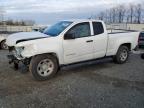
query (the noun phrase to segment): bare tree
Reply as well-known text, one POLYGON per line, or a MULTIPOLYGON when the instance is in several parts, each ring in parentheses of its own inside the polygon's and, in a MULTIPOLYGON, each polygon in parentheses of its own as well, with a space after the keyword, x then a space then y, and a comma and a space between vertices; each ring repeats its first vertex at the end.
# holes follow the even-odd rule
POLYGON ((130 4, 129 7, 129 12, 128 10, 129 15, 128 15, 130 18, 130 23, 133 23, 134 13, 135 8, 134 10, 135 6, 132 4, 130 4))
POLYGON ((1 23, 4 19, 4 16, 5 12, 6 12, 2 6, 0 6, 0 21, 1 23))
POLYGON ((100 12, 99 16, 98 14, 98 19, 100 20, 104 20, 105 13, 104 12, 100 12))
POLYGON ((125 15, 126 10, 124 5, 119 5, 117 8, 117 12, 118 16, 117 14, 118 20, 117 22, 119 23, 123 23, 125 15))
POLYGON ((0 8, 0 22, 2 22, 3 18, 3 11, 1 6, 0 8))
POLYGON ((104 20, 107 24, 108 23, 112 23, 113 21, 113 16, 112 11, 107 9, 104 14, 105 14, 104 17, 105 15, 104 20))
POLYGON ((111 11, 112 18, 112 22, 115 23, 116 23, 116 17, 117 11, 116 13, 117 10, 115 6, 113 9, 112 7, 110 11, 111 11))
POLYGON ((135 7, 135 11, 136 23, 140 24, 141 23, 142 11, 143 10, 141 4, 137 4, 135 7))
POLYGON ((112 11, 110 9, 108 13, 109 14, 108 17, 109 18, 108 22, 111 23, 112 23, 113 19, 112 21, 112 11))
POLYGON ((115 7, 108 9, 105 11, 99 13, 98 15, 98 19, 103 20, 108 23, 124 23, 122 22, 131 23, 136 23, 140 24, 140 23, 144 22, 144 13, 143 9, 144 9, 142 6, 142 4, 129 4, 128 7, 126 5, 122 4, 120 5, 119 5, 115 7))

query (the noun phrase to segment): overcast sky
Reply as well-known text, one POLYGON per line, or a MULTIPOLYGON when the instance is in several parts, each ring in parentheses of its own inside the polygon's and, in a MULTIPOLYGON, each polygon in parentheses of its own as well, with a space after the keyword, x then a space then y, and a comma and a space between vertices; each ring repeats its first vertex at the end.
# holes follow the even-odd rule
POLYGON ((142 0, 0 0, 0 6, 3 6, 6 12, 5 13, 5 18, 14 19, 30 19, 34 20, 39 24, 50 24, 58 20, 73 18, 87 18, 91 16, 91 15, 95 15, 99 12, 108 8, 112 7, 116 5, 121 4, 136 3, 144 1, 142 0))

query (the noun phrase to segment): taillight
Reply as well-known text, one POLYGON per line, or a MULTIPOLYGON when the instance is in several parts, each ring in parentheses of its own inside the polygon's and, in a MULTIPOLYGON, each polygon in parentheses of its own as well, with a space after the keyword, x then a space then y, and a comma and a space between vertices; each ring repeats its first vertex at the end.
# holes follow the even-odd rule
POLYGON ((140 41, 140 38, 141 34, 139 34, 138 41, 138 45, 140 41))

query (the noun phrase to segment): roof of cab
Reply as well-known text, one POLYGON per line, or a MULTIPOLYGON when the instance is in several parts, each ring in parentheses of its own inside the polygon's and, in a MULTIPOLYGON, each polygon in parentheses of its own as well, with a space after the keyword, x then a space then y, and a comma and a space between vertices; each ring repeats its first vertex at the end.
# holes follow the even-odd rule
POLYGON ((77 22, 75 23, 80 22, 86 22, 93 21, 100 22, 104 22, 100 20, 90 19, 67 19, 69 20, 64 20, 64 21, 77 22))

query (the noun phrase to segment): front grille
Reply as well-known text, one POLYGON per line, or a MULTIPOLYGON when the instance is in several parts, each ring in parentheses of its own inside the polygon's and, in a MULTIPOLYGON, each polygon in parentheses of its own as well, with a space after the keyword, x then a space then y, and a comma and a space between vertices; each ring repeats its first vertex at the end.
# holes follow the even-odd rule
POLYGON ((14 55, 17 59, 21 59, 22 57, 19 53, 14 46, 10 47, 9 46, 9 50, 10 54, 14 55))
POLYGON ((18 59, 24 59, 21 54, 21 53, 20 49, 16 48, 13 46, 11 47, 9 47, 9 53, 13 55, 18 59))

